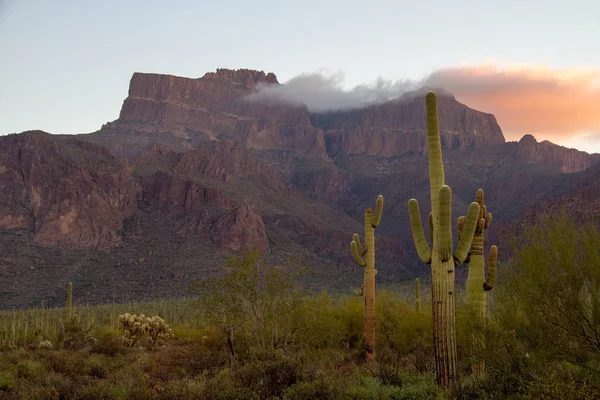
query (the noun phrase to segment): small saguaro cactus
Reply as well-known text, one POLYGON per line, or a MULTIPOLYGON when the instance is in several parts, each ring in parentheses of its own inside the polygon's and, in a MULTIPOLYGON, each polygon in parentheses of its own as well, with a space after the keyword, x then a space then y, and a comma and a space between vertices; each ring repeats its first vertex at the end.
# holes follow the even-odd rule
POLYGON ((62 348, 64 347, 65 335, 65 329, 64 324, 60 323, 57 335, 57 346, 58 348, 62 348))
POLYGON ((354 234, 351 243, 351 251, 354 259, 358 265, 364 268, 364 281, 362 289, 362 294, 364 298, 364 337, 366 348, 366 355, 368 359, 372 359, 375 354, 375 280, 376 270, 374 269, 375 259, 375 245, 374 230, 379 224, 381 220, 383 205, 383 196, 379 195, 376 202, 375 215, 370 208, 364 211, 365 231, 365 245, 363 248, 358 234, 354 234))
POLYGON ((421 306, 420 287, 420 282, 419 278, 416 278, 415 282, 416 286, 416 310, 419 311, 421 310, 421 306))
MULTIPOLYGON (((484 277, 485 273, 484 252, 484 233, 492 221, 492 214, 487 212, 487 208, 484 203, 484 191, 480 188, 476 194, 476 201, 480 207, 477 224, 471 245, 470 258, 468 261, 468 274, 466 287, 467 291, 467 303, 470 311, 484 322, 487 316, 486 292, 492 289, 495 285, 497 264, 498 249, 494 244, 490 247, 488 262, 487 281, 484 277)), ((479 358, 472 363, 472 371, 474 374, 481 375, 485 373, 485 365, 483 360, 479 358)), ((473 338, 473 344, 477 347, 485 347, 484 339, 480 334, 473 338)))
POLYGON ((67 320, 69 321, 71 320, 73 316, 72 309, 72 282, 68 282, 67 295, 67 305, 66 303, 67 311, 67 320))
POLYGON ((453 253, 453 244, 451 222, 451 188, 444 183, 444 176, 437 110, 437 95, 433 92, 428 92, 426 96, 428 139, 431 210, 429 217, 431 248, 428 243, 423 229, 418 201, 413 198, 408 203, 409 217, 415 245, 419 257, 425 264, 431 264, 432 282, 432 299, 433 331, 436 365, 436 372, 438 385, 445 388, 451 387, 457 380, 457 363, 454 267, 464 262, 469 250, 475 229, 480 206, 475 202, 471 203, 468 209, 467 217, 457 249, 453 253))
POLYGON ((42 298, 41 304, 41 308, 40 325, 40 336, 42 336, 43 338, 44 332, 44 328, 45 310, 45 302, 42 298))

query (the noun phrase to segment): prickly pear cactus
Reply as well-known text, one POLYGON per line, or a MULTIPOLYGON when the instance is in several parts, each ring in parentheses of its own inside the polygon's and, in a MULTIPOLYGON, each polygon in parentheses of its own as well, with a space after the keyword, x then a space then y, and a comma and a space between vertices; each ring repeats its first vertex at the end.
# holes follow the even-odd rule
MULTIPOLYGON (((484 203, 484 191, 480 188, 476 194, 476 201, 480 207, 477 224, 471 246, 470 257, 468 261, 468 275, 466 287, 467 291, 467 303, 471 313, 485 321, 487 314, 487 309, 486 292, 492 289, 495 285, 497 264, 498 250, 494 244, 490 249, 488 261, 487 280, 485 278, 484 247, 484 234, 492 220, 492 214, 487 212, 487 208, 484 203)), ((485 366, 484 361, 479 355, 472 363, 472 373, 479 375, 483 375, 485 371, 485 366)), ((473 344, 479 351, 476 353, 483 354, 483 347, 485 347, 484 338, 481 334, 473 336, 473 344)))
POLYGON ((363 248, 358 234, 354 234, 351 243, 351 251, 354 259, 358 265, 364 268, 364 281, 362 289, 362 294, 364 298, 364 336, 366 348, 366 355, 369 360, 375 356, 375 279, 376 271, 374 267, 375 261, 375 243, 374 230, 379 224, 381 220, 383 205, 383 196, 379 195, 376 202, 375 215, 370 208, 366 210, 364 215, 365 231, 365 245, 363 248))
POLYGON ((451 387, 457 380, 457 361, 455 299, 455 280, 454 267, 463 263, 468 254, 479 214, 479 206, 475 201, 469 206, 461 237, 457 249, 453 252, 453 244, 451 222, 451 203, 452 193, 450 187, 445 185, 437 110, 437 96, 433 91, 426 94, 431 209, 429 216, 430 234, 432 244, 430 248, 424 233, 418 201, 412 198, 408 204, 409 214, 414 243, 419 257, 425 264, 431 264, 432 282, 432 303, 434 343, 436 363, 436 372, 438 385, 445 388, 451 387))

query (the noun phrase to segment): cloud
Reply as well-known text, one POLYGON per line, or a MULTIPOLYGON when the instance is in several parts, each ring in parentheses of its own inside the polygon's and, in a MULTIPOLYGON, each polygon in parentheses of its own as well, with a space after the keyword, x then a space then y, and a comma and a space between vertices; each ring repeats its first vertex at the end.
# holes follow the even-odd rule
POLYGON ((494 114, 508 139, 516 139, 527 133, 541 136, 545 139, 554 140, 582 132, 600 131, 600 69, 573 68, 569 69, 552 69, 544 66, 526 65, 503 66, 495 64, 486 64, 478 66, 447 68, 434 72, 424 82, 431 87, 441 87, 454 94, 457 99, 473 108, 494 114))
POLYGON ((311 112, 320 112, 337 110, 361 108, 374 103, 378 103, 396 98, 405 92, 417 89, 418 83, 408 80, 401 80, 394 82, 380 78, 371 84, 362 84, 349 89, 344 89, 344 76, 343 72, 330 73, 323 71, 302 74, 293 78, 281 85, 263 85, 259 87, 258 91, 249 96, 249 100, 264 100, 269 99, 287 102, 293 104, 305 104, 311 112))
POLYGON ((344 75, 340 72, 329 74, 322 71, 302 74, 278 86, 261 87, 251 98, 256 99, 276 99, 297 104, 304 104, 313 112, 358 108, 398 97, 406 92, 418 89, 424 86, 443 89, 455 95, 456 99, 474 109, 494 114, 508 140, 516 140, 529 132, 541 140, 559 141, 580 133, 600 131, 600 68, 588 68, 553 69, 544 65, 510 64, 489 61, 478 65, 445 68, 435 71, 419 81, 403 80, 393 81, 380 78, 370 84, 363 84, 348 89, 344 88, 344 75))

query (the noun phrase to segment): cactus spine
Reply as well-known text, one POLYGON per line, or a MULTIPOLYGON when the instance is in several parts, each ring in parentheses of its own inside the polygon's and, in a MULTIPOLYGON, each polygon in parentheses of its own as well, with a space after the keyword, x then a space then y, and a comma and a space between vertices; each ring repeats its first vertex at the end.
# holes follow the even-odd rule
POLYGON ((73 316, 72 311, 72 282, 68 282, 67 295, 67 320, 70 322, 73 316))
MULTIPOLYGON (((496 246, 492 245, 489 252, 487 279, 486 281, 484 277, 485 272, 484 253, 484 233, 492 221, 492 214, 487 212, 487 208, 484 204, 484 191, 480 188, 476 194, 476 200, 480 207, 477 225, 472 242, 469 262, 468 266, 467 291, 467 303, 470 311, 478 318, 482 321, 486 321, 486 292, 492 289, 495 285, 498 250, 496 246)), ((480 357, 476 357, 472 364, 472 372, 477 375, 483 375, 485 371, 485 365, 484 360, 480 357)), ((475 334, 473 338, 473 344, 476 349, 482 351, 485 346, 484 337, 480 334, 475 334)))
POLYGON ((419 311, 421 310, 421 306, 420 287, 420 282, 419 278, 416 278, 415 282, 416 286, 416 310, 419 311))
POLYGON ((383 200, 383 196, 379 195, 376 202, 375 215, 370 208, 366 210, 364 215, 365 231, 365 248, 361 244, 359 234, 354 234, 351 243, 351 251, 354 259, 358 265, 364 268, 364 281, 362 291, 364 299, 364 337, 366 348, 366 353, 367 359, 372 359, 375 354, 375 280, 376 270, 374 269, 375 259, 375 245, 374 230, 379 224, 382 216, 383 200), (364 259, 360 257, 364 255, 364 259))
POLYGON ((457 381, 457 357, 455 315, 455 280, 454 267, 464 262, 470 248, 479 213, 479 205, 475 202, 470 204, 460 240, 454 253, 451 224, 451 188, 444 183, 444 176, 437 110, 437 95, 430 91, 426 96, 431 206, 432 211, 429 217, 431 248, 428 244, 423 229, 418 201, 414 198, 409 200, 408 207, 413 238, 419 258, 426 264, 431 264, 432 282, 432 299, 433 331, 436 365, 437 384, 445 389, 450 387, 457 381))

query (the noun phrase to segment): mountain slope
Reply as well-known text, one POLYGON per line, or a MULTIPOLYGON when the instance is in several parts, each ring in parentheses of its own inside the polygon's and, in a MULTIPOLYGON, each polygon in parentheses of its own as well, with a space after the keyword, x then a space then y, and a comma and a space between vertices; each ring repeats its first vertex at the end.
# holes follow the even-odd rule
MULTIPOLYGON (((103 126, 98 132, 84 135, 50 135, 40 132, 0 137, 0 308, 31 305, 45 298, 48 305, 62 304, 66 281, 74 281, 75 297, 94 303, 113 299, 137 299, 186 294, 189 281, 218 274, 226 255, 247 248, 258 248, 277 263, 297 255, 313 270, 304 280, 307 287, 346 290, 361 285, 362 271, 352 261, 348 245, 353 233, 362 233, 362 215, 381 193, 385 198, 382 222, 377 232, 377 264, 379 285, 428 274, 413 252, 406 206, 409 198, 416 197, 427 211, 429 199, 423 92, 410 93, 392 101, 355 110, 310 114, 305 106, 268 98, 250 101, 248 96, 266 85, 278 85, 276 75, 250 70, 219 70, 197 79, 135 73, 118 119, 103 126)), ((589 185, 600 157, 525 137, 519 142, 506 142, 493 115, 476 111, 456 101, 449 93, 440 95, 440 120, 447 183, 453 188, 453 219, 464 213, 480 187, 486 191, 486 203, 495 217, 490 232, 494 241, 497 233, 550 196, 593 196, 595 189, 589 185)))

